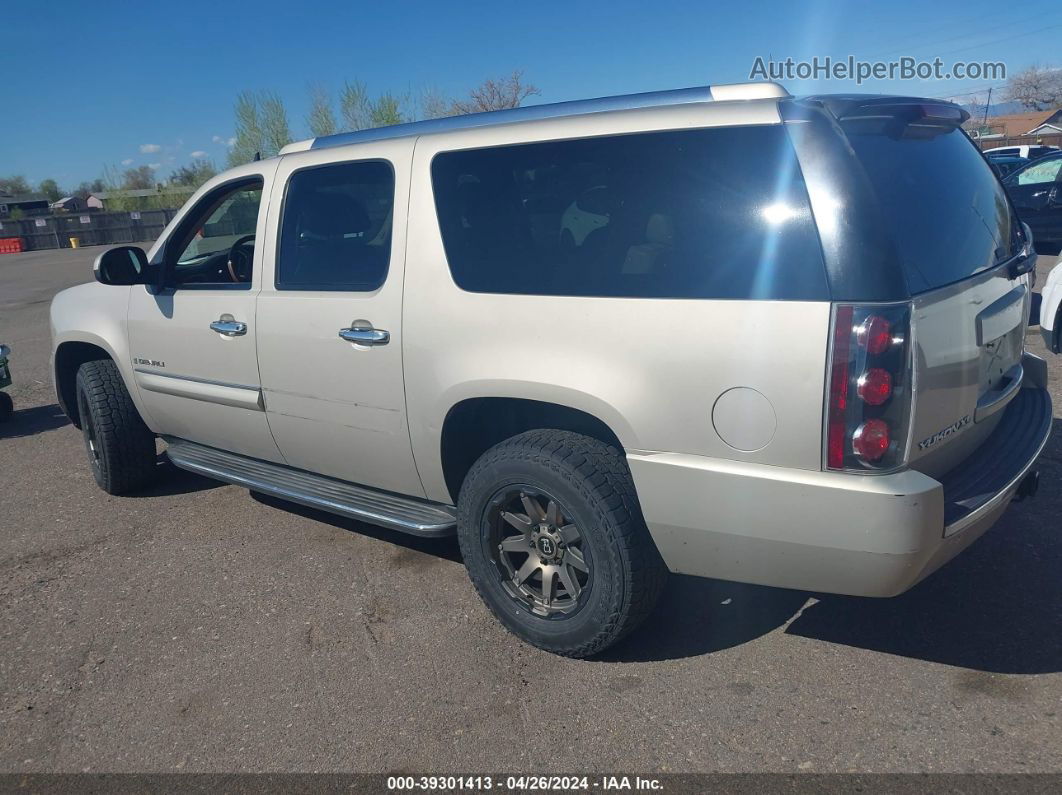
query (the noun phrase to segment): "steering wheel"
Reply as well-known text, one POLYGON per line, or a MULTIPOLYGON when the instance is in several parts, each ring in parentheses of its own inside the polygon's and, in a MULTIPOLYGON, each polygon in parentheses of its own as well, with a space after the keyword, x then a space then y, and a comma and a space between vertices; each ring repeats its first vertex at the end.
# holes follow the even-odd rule
POLYGON ((231 247, 227 259, 227 267, 230 278, 235 283, 243 283, 250 282, 252 273, 253 250, 247 251, 242 248, 255 239, 255 234, 250 234, 242 237, 235 241, 231 247))

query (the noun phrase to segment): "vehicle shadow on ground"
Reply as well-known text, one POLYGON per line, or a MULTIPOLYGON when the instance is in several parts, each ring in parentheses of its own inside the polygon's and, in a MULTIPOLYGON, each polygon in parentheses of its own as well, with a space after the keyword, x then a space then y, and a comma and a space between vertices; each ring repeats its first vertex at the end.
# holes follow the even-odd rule
POLYGON ((630 636, 594 659, 605 662, 644 662, 677 659, 708 654, 749 642, 786 624, 808 602, 809 593, 686 576, 672 575, 655 609, 643 625, 630 636))
MULTIPOLYGON (((655 610, 639 630, 596 658, 600 662, 646 662, 701 656, 746 643, 782 627, 791 635, 991 673, 1032 674, 1062 671, 1062 534, 1058 517, 1062 512, 1062 420, 1055 419, 1053 438, 1040 460, 1041 486, 1038 498, 1011 506, 998 525, 953 561, 907 593, 889 600, 823 595, 684 576, 672 576, 655 610)), ((383 529, 252 491, 253 498, 266 505, 356 533, 455 562, 462 560, 454 538, 426 539, 383 529)))
POLYGON ((0 439, 27 437, 62 427, 69 424, 69 420, 57 404, 20 409, 17 407, 6 422, 0 423, 0 439))
POLYGON ((146 498, 172 496, 196 493, 222 487, 227 484, 176 467, 170 462, 164 452, 157 456, 155 465, 157 470, 150 485, 126 496, 134 498, 146 498))
POLYGON ((462 563, 460 551, 455 537, 434 538, 424 538, 364 523, 338 515, 294 503, 251 490, 251 497, 261 504, 291 513, 347 531, 457 563, 462 563))
POLYGON ((1016 674, 1036 674, 1062 671, 1062 544, 1059 534, 1057 509, 1047 514, 1047 522, 1034 527, 1028 510, 1016 505, 997 526, 952 562, 907 593, 891 599, 880 600, 827 596, 808 608, 785 630, 790 634, 985 672, 1016 674))
POLYGON ((790 634, 988 672, 1015 674, 1035 674, 1062 671, 1062 520, 1062 420, 1054 419, 1053 436, 1038 463, 1041 476, 1039 493, 1034 499, 1011 505, 998 524, 958 557, 910 591, 896 598, 879 600, 824 596, 786 629, 790 634))

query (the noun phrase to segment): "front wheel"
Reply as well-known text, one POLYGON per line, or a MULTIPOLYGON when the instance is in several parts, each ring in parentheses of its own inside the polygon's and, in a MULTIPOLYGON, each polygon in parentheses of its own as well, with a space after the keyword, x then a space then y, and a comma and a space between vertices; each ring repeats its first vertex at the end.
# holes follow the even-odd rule
POLYGON ((117 367, 111 359, 83 363, 77 372, 76 383, 77 406, 85 444, 94 478, 101 489, 113 495, 127 494, 144 486, 154 478, 156 470, 155 437, 142 420, 127 390, 117 367))
POLYGON ((458 502, 458 535, 464 560, 474 586, 497 618, 518 637, 545 650, 571 657, 587 657, 603 650, 636 628, 653 609, 668 574, 644 523, 626 462, 618 450, 593 439, 567 431, 541 430, 521 434, 492 447, 477 461, 465 480, 458 502))

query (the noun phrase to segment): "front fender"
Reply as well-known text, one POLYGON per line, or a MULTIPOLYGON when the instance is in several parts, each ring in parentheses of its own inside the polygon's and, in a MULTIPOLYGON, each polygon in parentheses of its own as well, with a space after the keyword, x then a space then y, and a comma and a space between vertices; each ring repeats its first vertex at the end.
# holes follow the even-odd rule
POLYGON ((130 288, 89 283, 61 291, 53 298, 50 309, 50 321, 52 342, 51 371, 57 400, 68 416, 73 416, 60 387, 63 374, 58 371, 63 346, 75 343, 91 345, 100 349, 115 362, 138 411, 150 427, 152 423, 133 385, 132 363, 128 348, 127 316, 130 288))

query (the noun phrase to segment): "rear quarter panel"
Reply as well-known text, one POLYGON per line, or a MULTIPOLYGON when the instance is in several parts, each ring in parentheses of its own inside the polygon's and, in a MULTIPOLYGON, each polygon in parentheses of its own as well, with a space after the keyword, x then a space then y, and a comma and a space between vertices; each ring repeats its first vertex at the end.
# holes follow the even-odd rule
MULTIPOLYGON (((416 145, 413 168, 403 324, 403 354, 411 438, 419 472, 429 498, 450 502, 440 459, 441 430, 448 411, 461 400, 476 397, 517 397, 559 404, 588 412, 607 424, 628 451, 669 451, 812 470, 820 469, 824 375, 830 304, 817 302, 627 299, 470 293, 458 288, 450 275, 437 221, 430 176, 431 160, 439 151, 526 141, 602 134, 599 123, 577 117, 535 127, 533 135, 518 137, 503 127, 421 138, 416 145), (716 417, 734 440, 756 437, 755 449, 739 450, 722 439, 713 424, 713 408, 723 394, 740 386, 760 393, 766 400, 726 399, 716 417)), ((714 117, 693 124, 688 110, 668 109, 627 117, 623 128, 609 127, 609 132, 778 121, 774 105, 728 109, 721 104, 714 117)))

